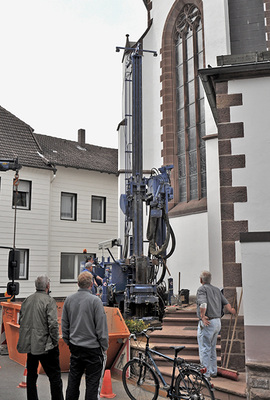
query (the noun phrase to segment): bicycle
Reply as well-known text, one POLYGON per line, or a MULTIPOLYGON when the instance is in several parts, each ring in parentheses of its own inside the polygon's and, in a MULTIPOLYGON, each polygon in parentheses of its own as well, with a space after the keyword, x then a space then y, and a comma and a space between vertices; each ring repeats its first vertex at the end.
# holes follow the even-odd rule
MULTIPOLYGON (((144 352, 140 351, 139 356, 134 358, 126 363, 123 369, 122 376, 123 385, 126 392, 130 399, 135 400, 155 400, 158 398, 160 386, 159 381, 162 383, 162 389, 167 392, 167 397, 171 399, 200 400, 215 400, 213 387, 207 377, 203 376, 207 369, 200 365, 186 362, 183 358, 178 357, 178 353, 185 348, 185 346, 173 347, 175 355, 174 358, 168 356, 150 348, 149 345, 150 338, 146 331, 162 330, 162 327, 149 327, 140 333, 146 337, 146 344, 144 352), (164 358, 174 365, 169 386, 166 382, 151 354, 164 358), (176 370, 178 370, 179 374, 176 378, 176 370)), ((136 334, 130 336, 137 340, 136 334)))

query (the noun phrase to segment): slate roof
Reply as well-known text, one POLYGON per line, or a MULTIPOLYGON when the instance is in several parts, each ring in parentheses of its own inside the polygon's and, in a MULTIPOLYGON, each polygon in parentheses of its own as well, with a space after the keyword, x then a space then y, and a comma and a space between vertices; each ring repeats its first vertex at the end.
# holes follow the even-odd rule
POLYGON ((26 166, 40 168, 50 168, 47 163, 45 163, 39 155, 41 151, 40 147, 33 134, 33 128, 0 106, 0 159, 11 159, 18 158, 20 164, 26 166))
POLYGON ((44 135, 35 133, 35 137, 42 149, 42 153, 48 162, 56 166, 62 166, 82 169, 117 174, 118 172, 118 153, 117 149, 109 148, 88 144, 80 146, 78 142, 44 135))
POLYGON ((60 166, 97 171, 115 174, 118 174, 118 153, 117 149, 108 148, 87 144, 85 144, 81 147, 78 142, 68 140, 35 133, 33 129, 27 124, 0 106, 0 158, 6 159, 18 157, 20 165, 41 168, 47 168, 51 169, 60 166))

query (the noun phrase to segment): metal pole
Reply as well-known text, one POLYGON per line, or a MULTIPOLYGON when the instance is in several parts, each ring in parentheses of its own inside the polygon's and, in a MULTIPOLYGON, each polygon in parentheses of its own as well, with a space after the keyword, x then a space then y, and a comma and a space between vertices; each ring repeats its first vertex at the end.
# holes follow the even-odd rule
POLYGON ((143 255, 143 209, 142 186, 143 182, 142 175, 142 112, 142 55, 133 54, 132 57, 132 83, 133 87, 132 110, 132 167, 134 195, 133 206, 133 241, 134 239, 133 248, 133 254, 135 257, 139 257, 143 255))

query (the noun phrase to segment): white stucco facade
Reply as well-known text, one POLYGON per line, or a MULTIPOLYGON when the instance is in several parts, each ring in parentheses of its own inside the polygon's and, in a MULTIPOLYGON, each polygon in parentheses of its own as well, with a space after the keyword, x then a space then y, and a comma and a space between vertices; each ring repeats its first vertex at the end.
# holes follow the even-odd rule
MULTIPOLYGON (((64 283, 60 281, 61 253, 75 253, 82 254, 84 248, 89 253, 96 254, 100 261, 102 256, 108 258, 109 254, 98 249, 98 243, 110 239, 118 239, 118 204, 117 181, 116 175, 72 168, 58 167, 54 178, 52 171, 32 168, 23 167, 20 171, 20 179, 32 181, 31 202, 31 210, 17 210, 16 245, 17 249, 29 249, 29 274, 27 280, 20 280, 20 292, 17 298, 24 298, 34 291, 34 281, 38 275, 46 274, 50 277, 52 296, 58 298, 64 297, 78 289, 76 283, 64 283), (75 221, 61 220, 60 216, 61 202, 61 192, 77 193, 77 217, 75 221), (102 197, 106 199, 106 223, 91 222, 91 195, 102 197)), ((0 240, 2 246, 13 247, 14 211, 12 207, 12 197, 13 191, 12 184, 14 172, 0 173, 1 181, 0 199, 1 203, 1 225, 0 240)), ((5 286, 8 281, 8 249, 0 249, 0 261, 1 285, 5 286)), ((113 248, 112 252, 116 258, 119 249, 113 248)))
POLYGON ((233 107, 231 111, 231 122, 238 122, 244 121, 244 127, 245 133, 243 138, 235 139, 232 142, 232 154, 245 154, 246 164, 245 169, 237 169, 233 171, 233 186, 246 186, 248 201, 245 203, 239 203, 235 204, 235 220, 248 220, 249 231, 265 231, 269 230, 270 222, 270 215, 265 212, 265 208, 260 204, 269 204, 270 198, 269 169, 267 166, 269 163, 270 143, 269 130, 269 115, 270 93, 266 88, 270 83, 270 78, 263 78, 244 80, 238 80, 230 82, 229 89, 230 93, 242 93, 243 101, 243 106, 233 107), (256 107, 256 103, 260 98, 260 108, 256 107))
POLYGON ((247 363, 269 363, 270 349, 268 342, 270 328, 268 291, 270 246, 267 237, 270 225, 270 217, 267 211, 270 200, 269 165, 270 142, 269 135, 269 103, 270 99, 269 92, 266 88, 270 83, 270 77, 260 77, 262 78, 246 79, 230 81, 228 90, 230 94, 242 93, 242 105, 231 108, 231 122, 244 122, 244 137, 232 140, 232 155, 245 155, 245 168, 235 169, 232 175, 232 183, 234 187, 246 187, 247 193, 247 201, 234 204, 235 221, 247 221, 249 234, 248 232, 246 239, 236 243, 237 262, 241 262, 242 268, 243 302, 247 363), (260 99, 260 107, 256 106, 260 99))
POLYGON ((268 283, 270 278, 269 261, 270 253, 270 243, 269 242, 249 242, 241 243, 242 267, 243 286, 244 288, 243 294, 245 331, 245 338, 246 344, 245 348, 246 360, 247 363, 259 363, 268 364, 270 355, 270 346, 269 342, 270 326, 269 306, 270 304, 268 293, 269 287, 268 283))
MULTIPOLYGON (((50 180, 52 176, 50 171, 31 168, 23 168, 19 174, 20 179, 27 180, 32 182, 31 198, 31 210, 17 210, 17 217, 15 243, 16 249, 29 249, 29 266, 31 262, 31 268, 29 268, 29 280, 20 281, 20 297, 25 297, 34 290, 34 280, 40 274, 48 274, 49 239, 50 213, 50 180)), ((14 229, 14 210, 12 207, 13 185, 14 171, 9 171, 4 173, 0 173, 1 179, 1 188, 0 192, 1 204, 1 229, 0 238, 1 246, 13 247, 14 229)), ((1 285, 5 286, 8 281, 8 249, 0 249, 1 285)), ((52 286, 56 286, 54 277, 52 286)), ((2 293, 6 290, 2 288, 2 293)))

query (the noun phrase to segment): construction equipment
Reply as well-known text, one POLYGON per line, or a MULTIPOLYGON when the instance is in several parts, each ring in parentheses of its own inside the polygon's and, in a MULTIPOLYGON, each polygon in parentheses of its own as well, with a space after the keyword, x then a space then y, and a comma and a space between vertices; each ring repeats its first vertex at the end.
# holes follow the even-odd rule
MULTIPOLYGON (((117 239, 100 243, 99 249, 107 248, 114 262, 103 261, 96 266, 96 273, 101 276, 103 267, 104 279, 102 294, 103 305, 118 305, 125 317, 150 318, 155 317, 161 319, 168 299, 168 294, 164 279, 167 270, 166 259, 171 256, 175 247, 175 237, 168 218, 168 203, 173 197, 173 190, 170 184, 170 173, 173 165, 163 166, 158 169, 154 168, 150 171, 148 179, 143 176, 142 97, 142 55, 146 52, 151 53, 156 57, 156 52, 141 49, 139 44, 136 49, 127 46, 123 48, 119 47, 115 50, 123 49, 126 55, 125 74, 125 192, 120 198, 120 206, 125 216, 124 243, 123 247, 117 239), (109 248, 115 245, 122 247, 119 261, 114 259, 109 248), (145 233, 143 216, 144 210, 149 208, 149 219, 146 235, 145 233), (144 253, 145 235, 148 243, 148 249, 147 254, 144 253), (169 243, 171 244, 169 253, 169 243)), ((172 277, 170 283, 170 291, 172 291, 172 277)))
POLYGON ((10 170, 18 171, 21 167, 21 166, 18 161, 18 158, 14 159, 0 159, 0 171, 5 171, 3 172, 10 170))

